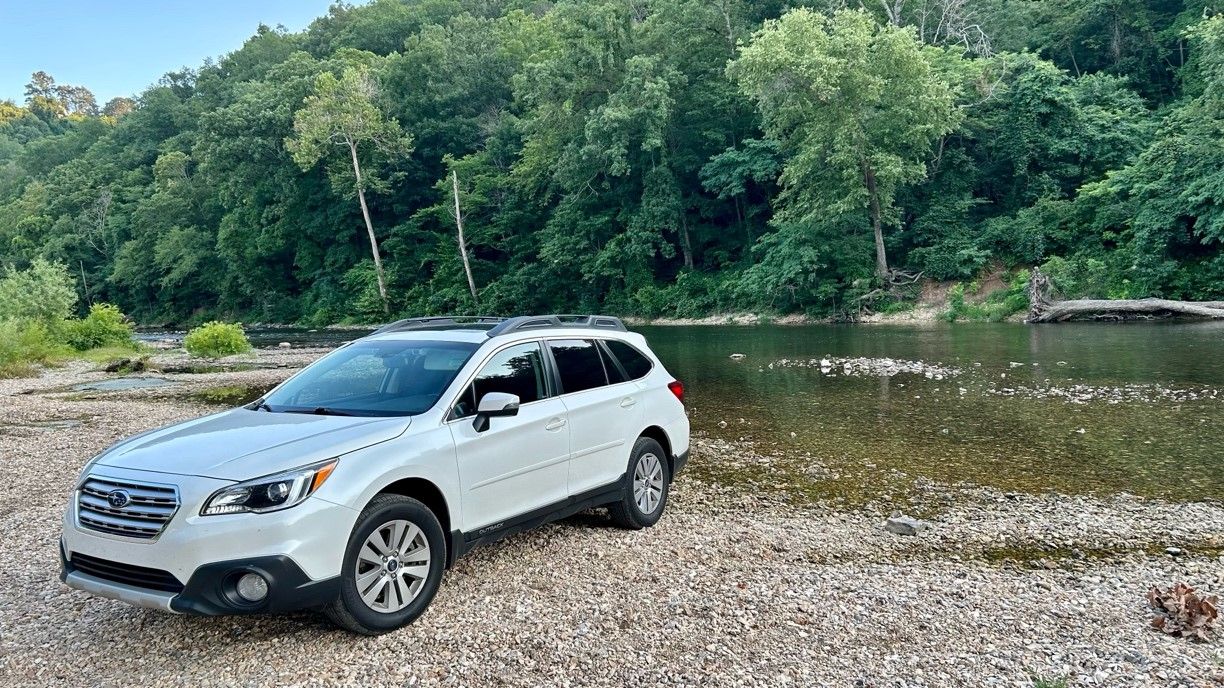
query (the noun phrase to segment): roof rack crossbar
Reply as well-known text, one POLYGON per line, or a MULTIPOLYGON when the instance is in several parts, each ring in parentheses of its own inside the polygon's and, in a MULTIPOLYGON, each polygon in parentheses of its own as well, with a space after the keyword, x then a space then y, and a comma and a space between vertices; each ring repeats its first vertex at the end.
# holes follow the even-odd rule
POLYGON ((555 314, 553 315, 521 316, 505 319, 487 332, 488 337, 493 337, 518 331, 534 329, 551 328, 568 328, 605 329, 619 331, 628 331, 621 319, 614 316, 566 314, 555 314))
POLYGON ((452 328, 464 325, 479 324, 496 324, 504 322, 507 318, 496 316, 439 316, 408 318, 387 324, 374 331, 372 335, 394 332, 435 329, 452 328))

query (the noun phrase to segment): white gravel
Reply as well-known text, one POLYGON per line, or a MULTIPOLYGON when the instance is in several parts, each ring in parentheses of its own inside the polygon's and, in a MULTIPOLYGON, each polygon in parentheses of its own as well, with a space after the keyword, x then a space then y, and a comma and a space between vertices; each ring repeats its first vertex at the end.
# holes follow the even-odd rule
MULTIPOLYGON (((0 552, 0 676, 8 685, 325 685, 568 686, 592 685, 795 686, 1031 686, 1035 676, 1076 685, 1211 686, 1224 682, 1224 644, 1195 643, 1149 630, 1144 595, 1150 585, 1183 581, 1209 592, 1224 592, 1224 509, 1217 503, 1172 504, 1123 495, 1107 499, 1050 495, 1008 495, 982 488, 914 482, 932 527, 911 538, 883 531, 884 506, 841 510, 818 505, 804 507, 712 482, 719 461, 730 460, 736 444, 698 440, 692 472, 677 481, 667 516, 653 529, 633 533, 606 527, 601 513, 584 514, 472 553, 449 572, 431 609, 414 626, 377 639, 359 638, 333 629, 315 615, 212 618, 180 617, 141 610, 67 589, 59 583, 56 549, 60 515, 80 466, 94 453, 122 436, 211 410, 171 395, 212 385, 270 384, 289 372, 278 368, 203 375, 166 375, 176 386, 122 393, 91 393, 92 399, 46 391, 105 376, 78 364, 34 380, 1 381, 0 460, 7 478, 0 500, 4 537, 0 552), (1168 545, 1186 550, 1180 557, 1162 553, 1168 545)), ((250 358, 260 363, 300 365, 318 352, 268 351, 250 358)))

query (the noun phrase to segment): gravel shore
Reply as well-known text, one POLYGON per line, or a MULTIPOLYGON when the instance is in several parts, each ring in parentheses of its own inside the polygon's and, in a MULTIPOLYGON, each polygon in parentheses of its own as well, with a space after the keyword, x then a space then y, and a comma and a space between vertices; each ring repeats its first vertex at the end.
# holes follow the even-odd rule
MULTIPOLYGON (((698 435, 691 470, 676 482, 667 516, 654 528, 636 533, 613 529, 596 510, 473 552, 449 572, 432 607, 414 626, 379 638, 358 638, 332 628, 316 615, 210 618, 167 616, 69 590, 58 581, 58 523, 79 469, 92 455, 125 435, 218 410, 192 395, 212 387, 263 388, 320 354, 320 350, 264 350, 225 364, 232 370, 200 373, 138 373, 170 380, 173 385, 119 392, 77 392, 72 385, 116 377, 77 363, 33 379, 1 380, 0 456, 7 478, 0 502, 5 535, 0 554, 0 673, 8 685, 327 685, 564 686, 598 685, 837 686, 1032 686, 1035 680, 1094 686, 1224 686, 1224 642, 1197 643, 1153 632, 1144 595, 1149 587, 1183 581, 1206 592, 1224 592, 1224 506, 1217 503, 1171 503, 1124 495, 1109 497, 1016 494, 915 480, 907 502, 842 508, 749 491, 718 480, 718 466, 744 460, 752 448, 698 435), (911 510, 931 524, 915 537, 893 535, 881 527, 891 508, 911 510)), ((177 353, 155 355, 154 363, 170 369, 188 363, 177 353)))

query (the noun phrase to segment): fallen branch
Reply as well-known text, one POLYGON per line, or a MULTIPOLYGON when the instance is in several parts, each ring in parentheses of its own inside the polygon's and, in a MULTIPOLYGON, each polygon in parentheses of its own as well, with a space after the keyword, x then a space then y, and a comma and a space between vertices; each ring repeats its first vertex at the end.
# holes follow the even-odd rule
POLYGON ((1164 317, 1179 315, 1210 319, 1224 319, 1224 302, 1216 301, 1192 302, 1153 298, 1117 300, 1104 299, 1052 300, 1051 296, 1053 289, 1048 277, 1035 268, 1032 273, 1029 284, 1030 313, 1027 322, 1032 323, 1059 322, 1080 318, 1103 319, 1122 319, 1128 317, 1164 317))

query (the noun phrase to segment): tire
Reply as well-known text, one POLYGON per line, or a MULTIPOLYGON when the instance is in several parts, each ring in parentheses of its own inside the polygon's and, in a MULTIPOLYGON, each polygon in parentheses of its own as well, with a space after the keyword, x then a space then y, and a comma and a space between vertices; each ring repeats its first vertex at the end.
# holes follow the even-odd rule
POLYGON ((341 574, 340 597, 323 609, 326 616, 340 628, 363 635, 379 635, 409 624, 424 612, 437 592, 444 571, 447 554, 444 533, 436 515, 420 501, 399 495, 382 494, 375 497, 359 516, 346 548, 341 574))
POLYGON ((639 436, 633 447, 624 480, 621 499, 608 506, 612 522, 623 528, 637 530, 655 525, 661 518, 666 505, 670 489, 670 473, 666 454, 657 440, 639 436), (639 488, 646 489, 648 493, 639 492, 639 488))

